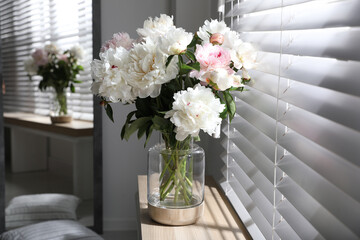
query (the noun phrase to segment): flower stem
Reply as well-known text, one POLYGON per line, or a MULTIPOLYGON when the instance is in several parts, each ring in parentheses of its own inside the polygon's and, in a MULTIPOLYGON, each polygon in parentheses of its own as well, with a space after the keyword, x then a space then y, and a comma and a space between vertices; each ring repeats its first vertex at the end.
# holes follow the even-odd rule
POLYGON ((63 115, 67 115, 67 104, 66 93, 63 91, 57 91, 56 94, 56 101, 58 102, 59 106, 59 116, 63 115))
MULTIPOLYGON (((163 167, 159 179, 161 183, 160 186, 160 201, 165 201, 167 197, 171 195, 173 203, 177 205, 182 203, 186 206, 191 204, 192 194, 192 187, 193 183, 192 172, 193 170, 192 165, 192 158, 190 152, 190 146, 188 142, 182 142, 176 141, 174 148, 168 148, 164 150, 161 154, 163 161, 163 167)), ((162 139, 169 139, 165 137, 162 139)))

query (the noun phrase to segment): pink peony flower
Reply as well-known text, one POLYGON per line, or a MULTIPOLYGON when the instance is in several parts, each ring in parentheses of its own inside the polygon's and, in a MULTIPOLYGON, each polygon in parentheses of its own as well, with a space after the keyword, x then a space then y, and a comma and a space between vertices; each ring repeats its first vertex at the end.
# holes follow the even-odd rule
POLYGON ((195 54, 197 60, 200 64, 201 71, 205 71, 217 68, 222 68, 227 69, 231 68, 228 66, 230 65, 231 57, 229 52, 218 45, 213 45, 210 43, 208 43, 203 46, 199 45, 198 44, 195 54))
POLYGON ((48 60, 48 56, 47 52, 42 49, 36 49, 36 51, 31 55, 34 60, 35 64, 38 66, 42 66, 46 64, 47 64, 48 60))
POLYGON ((210 38, 210 42, 215 45, 216 44, 220 45, 223 44, 224 40, 224 35, 220 33, 215 33, 213 34, 212 34, 210 38))
POLYGON ((112 48, 114 49, 118 47, 122 47, 126 49, 126 50, 130 50, 135 42, 135 40, 130 38, 129 34, 127 33, 119 33, 121 32, 113 34, 113 38, 103 44, 100 51, 104 53, 107 49, 112 48))
POLYGON ((64 62, 68 62, 68 56, 64 54, 62 54, 58 56, 59 60, 63 60, 64 62))

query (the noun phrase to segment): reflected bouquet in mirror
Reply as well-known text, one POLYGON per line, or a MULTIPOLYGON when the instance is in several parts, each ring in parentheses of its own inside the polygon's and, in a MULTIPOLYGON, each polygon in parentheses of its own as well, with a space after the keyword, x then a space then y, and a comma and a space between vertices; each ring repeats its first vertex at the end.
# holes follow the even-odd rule
POLYGON ((104 43, 100 51, 100 59, 92 60, 91 69, 93 78, 92 91, 95 95, 101 96, 107 115, 113 121, 113 112, 110 104, 120 102, 127 104, 135 104, 136 110, 129 113, 121 132, 121 138, 128 140, 133 133, 137 132, 137 138, 145 137, 145 146, 154 130, 161 131, 163 144, 150 149, 149 158, 157 158, 159 162, 154 164, 149 161, 148 176, 149 185, 148 194, 149 205, 173 208, 181 206, 191 207, 201 204, 203 197, 203 181, 204 170, 196 170, 197 166, 203 167, 203 152, 199 147, 192 144, 193 139, 198 140, 200 130, 219 138, 222 119, 229 117, 231 122, 235 114, 236 108, 232 93, 244 90, 244 84, 250 81, 248 70, 254 67, 257 53, 250 43, 243 42, 237 32, 231 30, 224 22, 215 20, 206 21, 195 34, 188 32, 181 28, 174 26, 172 17, 163 14, 153 19, 149 18, 145 21, 142 28, 137 29, 138 39, 131 39, 127 33, 115 33, 112 39, 104 43), (153 155, 151 151, 159 153, 153 155))
POLYGON ((81 83, 81 81, 77 80, 77 75, 85 69, 77 62, 83 57, 83 50, 80 46, 75 46, 63 52, 58 49, 56 45, 52 44, 44 45, 44 48, 38 48, 32 53, 30 57, 25 60, 24 65, 30 79, 35 75, 42 76, 42 80, 40 81, 38 86, 41 91, 51 88, 55 91, 55 100, 54 102, 56 105, 55 109, 52 109, 55 116, 68 115, 66 99, 66 88, 70 87, 71 92, 75 92, 74 83, 81 83))

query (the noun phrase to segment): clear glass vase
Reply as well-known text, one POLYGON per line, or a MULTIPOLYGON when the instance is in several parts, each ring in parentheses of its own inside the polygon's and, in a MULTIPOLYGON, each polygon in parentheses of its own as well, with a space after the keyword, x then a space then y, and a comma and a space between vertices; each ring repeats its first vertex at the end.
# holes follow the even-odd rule
POLYGON ((68 93, 64 91, 55 91, 51 93, 50 100, 50 115, 52 123, 66 123, 71 121, 72 119, 70 112, 68 109, 67 104, 67 97, 68 93))
POLYGON ((184 225, 194 223, 202 214, 202 206, 204 199, 204 190, 205 154, 203 149, 197 145, 193 144, 192 137, 181 142, 177 141, 171 148, 166 142, 158 144, 148 150, 148 174, 147 178, 148 188, 148 201, 150 216, 156 221, 164 224, 173 225, 184 225), (186 210, 190 217, 185 217, 186 214, 180 213, 183 218, 179 218, 179 212, 186 210))

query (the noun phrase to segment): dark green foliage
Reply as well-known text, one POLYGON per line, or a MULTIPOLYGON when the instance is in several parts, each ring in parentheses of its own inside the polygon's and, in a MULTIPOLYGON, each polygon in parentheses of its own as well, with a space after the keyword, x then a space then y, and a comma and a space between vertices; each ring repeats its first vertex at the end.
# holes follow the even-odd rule
POLYGON ((82 66, 77 64, 77 59, 71 54, 66 51, 67 57, 67 61, 60 60, 56 54, 52 53, 48 54, 49 62, 45 65, 39 67, 37 74, 43 77, 39 84, 39 88, 41 91, 45 90, 49 87, 53 87, 56 92, 61 92, 70 86, 71 92, 75 92, 75 88, 73 83, 80 83, 82 82, 76 79, 77 75, 84 70, 82 66))
POLYGON ((112 108, 110 104, 106 104, 105 106, 105 110, 107 115, 112 122, 114 122, 113 116, 113 112, 112 108))

